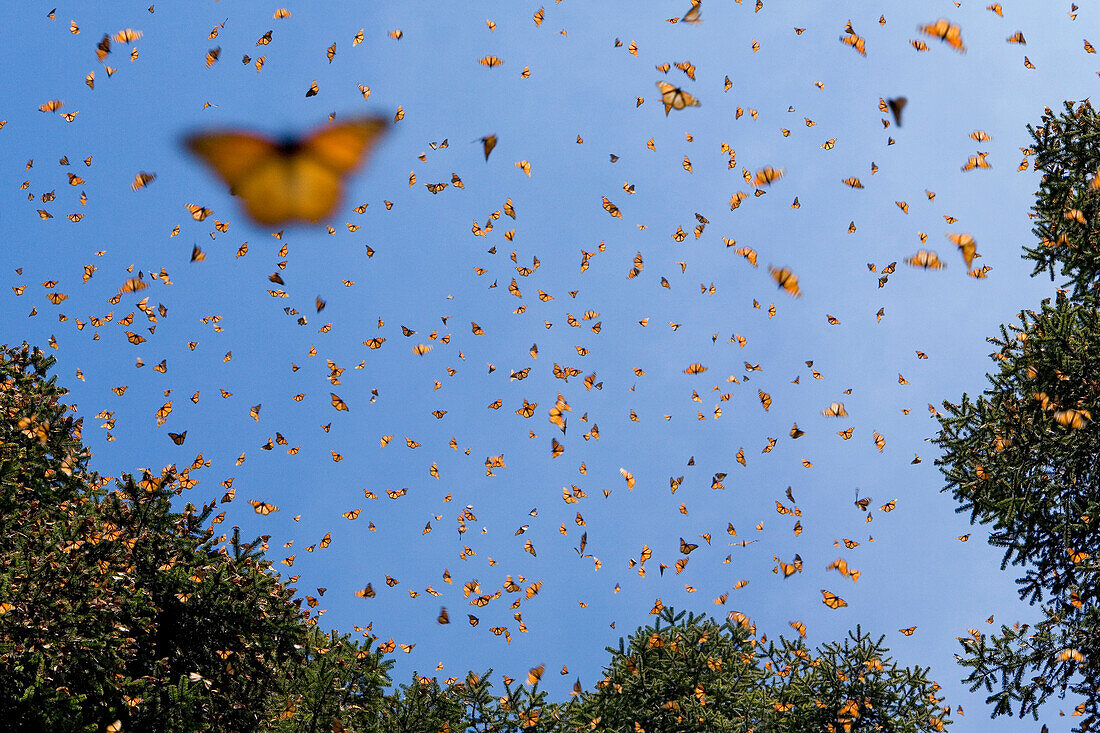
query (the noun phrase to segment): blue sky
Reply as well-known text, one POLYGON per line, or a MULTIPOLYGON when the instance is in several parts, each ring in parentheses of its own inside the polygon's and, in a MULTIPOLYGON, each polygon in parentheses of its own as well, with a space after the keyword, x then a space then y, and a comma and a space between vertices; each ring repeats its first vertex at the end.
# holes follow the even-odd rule
MULTIPOLYGON (((298 3, 277 21, 274 3, 67 4, 20 3, 6 10, 9 24, 23 30, 3 48, 0 214, 0 340, 57 343, 58 375, 79 408, 96 469, 105 474, 207 459, 188 501, 220 500, 229 476, 237 493, 223 526, 270 536, 271 555, 307 594, 325 586, 321 624, 351 632, 355 624, 414 648, 397 656, 397 675, 492 668, 513 677, 546 662, 545 686, 563 697, 575 678, 594 684, 610 643, 644 623, 654 602, 715 614, 741 610, 772 638, 803 620, 813 645, 842 637, 850 627, 884 634, 901 663, 929 665, 951 703, 965 707, 957 730, 1033 730, 1033 721, 989 721, 984 703, 958 683, 957 636, 1031 618, 999 556, 940 489, 928 405, 982 391, 997 326, 1054 291, 1021 260, 1037 176, 1017 171, 1029 124, 1050 108, 1095 91, 1097 63, 1081 42, 1097 24, 1095 7, 1005 2, 1003 19, 976 3, 934 2, 875 7, 862 3, 704 2, 701 25, 671 24, 690 4, 582 3, 547 4, 541 27, 532 22, 538 3, 298 3), (225 187, 181 147, 186 134, 228 126, 291 135, 356 115, 392 116, 405 111, 347 187, 344 206, 323 226, 287 227, 281 240, 249 222, 225 187), (482 609, 469 606, 461 585, 473 579, 490 595, 510 576, 544 584, 520 609, 527 633, 519 632, 509 592, 482 609), (990 273, 971 279, 947 232, 970 232, 990 273), (655 84, 664 79, 699 98, 702 106, 664 114, 655 84), (961 25, 965 55, 917 31, 941 16, 961 25), (100 38, 127 27, 143 32, 132 45, 114 44, 109 78, 93 53, 100 38), (110 304, 130 268, 171 276, 110 304), (786 175, 755 198, 741 173, 781 167, 786 175), (902 127, 884 129, 878 99, 907 96, 902 127), (920 248, 936 250, 948 267, 928 272, 903 263, 920 248), (796 272, 803 297, 776 290, 768 265, 796 272), (801 513, 802 535, 774 508, 789 486, 801 513), (572 408, 564 435, 546 418, 559 393, 572 408), (838 41, 848 20, 866 40, 866 58, 838 41), (472 234, 511 198, 518 217, 501 215, 485 238, 472 234), (680 575, 674 573, 681 538, 701 545, 680 575), (784 581, 771 570, 799 553, 805 571, 784 581), (151 335, 136 302, 167 307, 151 335), (825 567, 839 557, 863 573, 856 584, 825 567), (37 108, 53 98, 78 115, 71 123, 37 108), (654 66, 686 60, 696 67, 696 81, 654 66), (432 196, 423 184, 448 181, 456 172, 465 185, 432 196), (821 604, 821 588, 845 597, 850 606, 834 611, 821 604), (988 151, 989 170, 959 170, 978 151, 988 151), (288 298, 271 298, 268 274, 279 271, 288 298), (129 190, 138 170, 157 173, 147 189, 129 190), (872 522, 853 503, 856 489, 871 498, 872 522), (479 138, 493 133, 501 142, 485 162, 479 138), (849 418, 822 417, 831 401, 844 401, 849 418), (188 202, 214 209, 201 224, 186 212, 188 202), (274 503, 281 511, 258 517, 248 499, 274 503), (552 376, 554 363, 582 370, 566 382, 552 376), (897 270, 882 289, 875 271, 896 260, 897 270), (468 504, 476 518, 460 536, 456 520, 468 504), (645 578, 628 565, 651 547, 645 578), (500 455, 507 466, 486 477, 485 458, 500 455), (159 429, 154 414, 169 398, 174 411, 159 429), (531 420, 514 414, 525 399, 539 404, 531 420), (561 490, 576 485, 588 496, 566 504, 561 490), (623 213, 612 219, 600 204, 606 195, 623 213), (751 194, 735 212, 728 200, 738 190, 751 194), (53 306, 42 282, 69 298, 53 306), (587 390, 582 378, 594 372, 604 388, 587 390), (733 251, 756 249, 757 269, 733 251), (494 69, 477 63, 488 54, 506 61, 494 69), (451 613, 449 627, 434 623, 442 605, 451 613), (260 450, 278 431, 288 444, 260 450), (216 46, 221 58, 208 69, 203 57, 216 46), (696 212, 711 222, 696 240, 696 212), (645 270, 625 278, 640 251, 645 270), (331 385, 328 360, 346 371, 331 385), (330 531, 328 549, 305 552, 330 531), (508 626, 511 644, 487 629, 508 626), (259 74, 244 55, 267 59, 259 74), (196 242, 207 260, 188 262, 196 242), (377 597, 355 597, 369 581, 377 597), (330 391, 350 406, 335 412, 330 391), (737 152, 733 171, 721 143, 737 152), (1027 45, 1005 43, 1019 29, 1027 45), (181 447, 166 434, 188 431, 181 447), (132 346, 129 328, 148 338, 132 346), (628 491, 620 467, 636 476, 628 491)), ((1071 727, 1053 705, 1044 720, 1054 731, 1071 727)))

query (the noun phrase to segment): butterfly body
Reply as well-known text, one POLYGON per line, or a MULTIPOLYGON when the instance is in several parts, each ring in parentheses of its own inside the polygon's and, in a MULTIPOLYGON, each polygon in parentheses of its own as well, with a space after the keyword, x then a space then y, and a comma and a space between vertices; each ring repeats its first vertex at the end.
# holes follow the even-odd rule
POLYGON ((272 225, 291 222, 316 222, 332 214, 340 203, 346 177, 361 165, 374 142, 385 130, 386 122, 380 118, 361 118, 327 125, 302 138, 288 137, 276 140, 245 131, 231 131, 203 133, 189 137, 186 142, 189 149, 206 163, 229 186, 231 194, 240 197, 249 216, 260 225, 272 225))

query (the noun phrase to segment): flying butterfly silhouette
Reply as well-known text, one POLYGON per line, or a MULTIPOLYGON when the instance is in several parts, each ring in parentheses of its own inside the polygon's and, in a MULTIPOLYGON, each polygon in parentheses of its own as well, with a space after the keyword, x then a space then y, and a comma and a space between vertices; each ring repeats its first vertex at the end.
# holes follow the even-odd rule
POLYGON ((787 268, 779 268, 769 267, 772 278, 776 281, 777 285, 795 297, 800 297, 801 293, 798 283, 798 277, 787 268))
POLYGON ((680 110, 688 106, 700 106, 700 104, 694 96, 673 85, 663 81, 655 82, 661 93, 663 102, 667 116, 672 109, 680 110))
POLYGON ((940 269, 945 267, 944 263, 940 260, 935 252, 921 249, 914 255, 905 260, 908 265, 925 269, 940 269))
POLYGON ((823 596, 822 602, 831 609, 837 609, 848 605, 845 600, 826 590, 822 589, 821 592, 823 596))
POLYGON ((944 41, 953 48, 961 53, 965 53, 965 47, 961 39, 961 35, 960 26, 952 24, 945 19, 940 18, 936 23, 920 26, 919 30, 927 35, 938 38, 944 41))
POLYGON ((692 6, 680 20, 687 23, 693 24, 697 24, 701 23, 701 0, 692 0, 692 6))
POLYGON ((972 236, 968 234, 949 234, 947 236, 960 250, 968 268, 971 267, 973 259, 977 256, 976 251, 976 245, 972 236))
POLYGON ((498 140, 497 136, 495 134, 491 134, 479 139, 483 144, 483 148, 486 162, 488 159, 490 154, 497 144, 498 140))
POLYGON ((246 213, 260 225, 275 225, 293 222, 315 222, 332 214, 339 204, 346 177, 361 165, 388 123, 381 118, 362 117, 348 121, 326 125, 301 138, 288 138, 278 141, 247 131, 232 130, 198 133, 187 138, 186 146, 229 185, 231 193, 242 197, 246 213))
POLYGON ((901 125, 901 115, 907 103, 907 98, 903 96, 896 98, 887 100, 888 107, 894 118, 895 123, 899 128, 901 125))

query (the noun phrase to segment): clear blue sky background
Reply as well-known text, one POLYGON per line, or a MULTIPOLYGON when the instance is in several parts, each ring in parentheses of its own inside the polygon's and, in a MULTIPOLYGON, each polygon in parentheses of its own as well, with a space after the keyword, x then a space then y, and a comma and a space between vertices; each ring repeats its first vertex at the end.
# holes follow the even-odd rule
MULTIPOLYGON (((228 476, 237 490, 223 527, 270 535, 273 560, 292 555, 302 594, 326 586, 321 624, 349 632, 355 624, 416 648, 398 655, 397 677, 491 667, 513 677, 546 662, 545 684, 562 697, 577 676, 591 686, 617 637, 648 621, 653 601, 721 616, 740 609, 772 638, 803 620, 813 645, 842 637, 854 626, 882 635, 901 663, 929 665, 951 703, 965 708, 955 730, 1034 730, 1033 721, 989 722, 983 699, 960 686, 956 637, 1033 617, 995 551, 940 490, 928 405, 981 391, 997 326, 1054 291, 1020 260, 1036 176, 1016 169, 1042 110, 1095 92, 1097 61, 1081 44, 1098 26, 1095 6, 1070 19, 1068 3, 1005 2, 1003 19, 971 1, 889 4, 704 2, 702 25, 669 24, 689 3, 548 3, 541 28, 531 20, 538 3, 291 3, 291 18, 274 21, 275 3, 208 2, 60 4, 49 21, 50 2, 12 3, 3 13, 13 35, 0 50, 1 273, 0 339, 57 345, 58 373, 83 417, 96 468, 106 475, 206 458, 188 501, 220 500, 228 476), (221 183, 181 149, 184 134, 228 125, 295 135, 336 116, 392 115, 405 112, 349 187, 332 236, 321 227, 288 227, 281 242, 248 222, 221 183), (460 586, 475 577, 490 594, 510 575, 544 585, 521 609, 528 633, 518 631, 508 593, 484 608, 469 607, 460 586), (917 53, 907 42, 940 16, 961 24, 965 56, 928 37, 929 52, 917 53), (731 193, 751 190, 740 173, 769 165, 786 169, 785 178, 730 212, 731 193), (991 272, 985 281, 971 278, 945 232, 970 232, 991 272), (703 106, 664 114, 654 83, 663 78, 697 96, 703 106), (93 53, 101 36, 129 27, 145 34, 131 46, 115 43, 109 79, 93 53), (130 267, 171 277, 109 305, 130 267), (152 335, 140 310, 130 327, 117 324, 145 296, 168 309, 152 335), (883 129, 879 97, 908 96, 903 128, 883 129), (920 247, 919 231, 948 266, 940 272, 903 265, 920 247), (777 291, 766 266, 788 266, 799 276, 803 298, 777 291), (774 507, 789 485, 802 513, 802 535, 774 507), (511 197, 518 219, 501 217, 486 238, 470 233, 511 197), (559 392, 572 407, 564 437, 546 418, 559 392), (679 537, 701 544, 682 574, 657 569, 679 560, 679 537), (866 59, 838 40, 848 19, 867 44, 866 59), (285 259, 286 299, 271 298, 267 276, 285 259), (857 584, 824 568, 839 556, 863 573, 857 584), (685 59, 697 66, 697 81, 653 68, 685 59), (771 570, 797 553, 806 569, 784 581, 771 570), (37 107, 53 98, 79 114, 71 124, 37 107), (900 263, 884 289, 865 264, 900 263), (645 544, 653 550, 645 578, 627 566, 645 544), (722 237, 758 250, 760 268, 753 269, 722 237), (432 196, 422 184, 449 181, 455 172, 466 185, 432 196), (988 151, 989 170, 959 171, 977 150, 988 151), (167 389, 175 407, 163 428, 154 419, 167 389), (492 132, 501 140, 487 163, 477 139, 492 132), (849 601, 836 612, 821 604, 822 587, 849 601), (51 279, 69 299, 52 306, 41 283, 51 279), (856 488, 872 499, 873 523, 853 503, 856 488), (583 530, 602 568, 575 552, 583 530), (468 504, 477 518, 460 537, 455 519, 468 504), (144 191, 128 188, 140 169, 158 174, 144 191), (846 403, 849 419, 820 416, 834 399, 846 403), (562 502, 562 489, 575 484, 588 494, 575 505, 562 502), (274 502, 281 511, 257 517, 247 499, 274 502), (184 208, 192 201, 215 211, 200 224, 184 208), (553 378, 554 363, 583 370, 567 382, 553 378), (486 477, 484 459, 503 454, 507 466, 486 477), (525 398, 539 406, 530 421, 513 414, 525 398), (645 257, 641 276, 625 279, 636 251, 645 257), (261 73, 240 61, 243 54, 268 57, 261 73), (696 211, 711 220, 701 238, 692 237, 696 211), (581 274, 581 251, 607 245, 581 274), (520 266, 542 265, 524 279, 508 258, 514 248, 520 266), (566 320, 590 310, 600 315, 573 329, 566 320), (736 150, 737 170, 728 170, 721 142, 736 150), (581 379, 594 371, 604 388, 586 391, 581 379), (205 262, 188 263, 194 242, 208 252, 205 262), (622 220, 602 210, 603 195, 622 209, 622 220), (347 370, 332 387, 327 360, 347 370), (97 329, 88 320, 110 312, 115 321, 97 329), (629 492, 618 469, 631 470, 638 484, 629 492), (331 530, 329 549, 304 552, 331 530), (477 64, 487 54, 505 59, 496 69, 477 64), (259 449, 279 431, 289 445, 259 449), (114 429, 100 429, 102 410, 114 413, 114 429), (203 57, 217 45, 222 57, 208 69, 203 57), (794 421, 807 433, 795 443, 787 435, 794 421), (450 610, 450 626, 434 623, 442 605, 450 610), (361 344, 377 335, 388 339, 378 351, 361 344), (771 411, 763 411, 756 390, 771 394, 771 411), (370 581, 377 598, 354 597, 370 581), (488 630, 507 625, 511 644, 488 630), (333 390, 351 410, 333 411, 333 390), (1027 46, 1004 42, 1019 29, 1027 46), (149 338, 131 346, 127 328, 149 338), (166 433, 188 431, 179 448, 166 433), (512 164, 530 161, 530 179, 512 164), (840 183, 860 176, 863 191, 840 183), (581 437, 598 423, 599 441, 581 437), (668 478, 685 477, 674 496, 668 478)), ((1056 731, 1070 728, 1054 706, 1044 720, 1056 731)))

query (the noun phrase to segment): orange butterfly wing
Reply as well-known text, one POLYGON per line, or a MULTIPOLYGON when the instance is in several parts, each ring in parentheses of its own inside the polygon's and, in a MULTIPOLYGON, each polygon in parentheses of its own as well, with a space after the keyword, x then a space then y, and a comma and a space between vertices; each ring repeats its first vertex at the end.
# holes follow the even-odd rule
POLYGON ((340 203, 345 176, 364 163, 366 153, 384 130, 387 123, 379 118, 363 118, 329 125, 301 140, 279 144, 265 137, 246 132, 217 132, 192 136, 187 141, 187 146, 216 172, 230 187, 232 193, 240 197, 249 216, 261 225, 275 225, 286 222, 315 222, 331 214, 340 203))
POLYGON ((365 161, 365 155, 386 128, 387 122, 381 118, 361 118, 347 122, 332 124, 309 136, 301 143, 303 152, 318 159, 321 164, 342 175, 354 171, 365 161))
POLYGON ((278 154, 278 147, 275 142, 267 138, 242 132, 228 132, 192 135, 185 142, 191 152, 197 155, 215 171, 231 188, 235 188, 266 159, 278 154))

